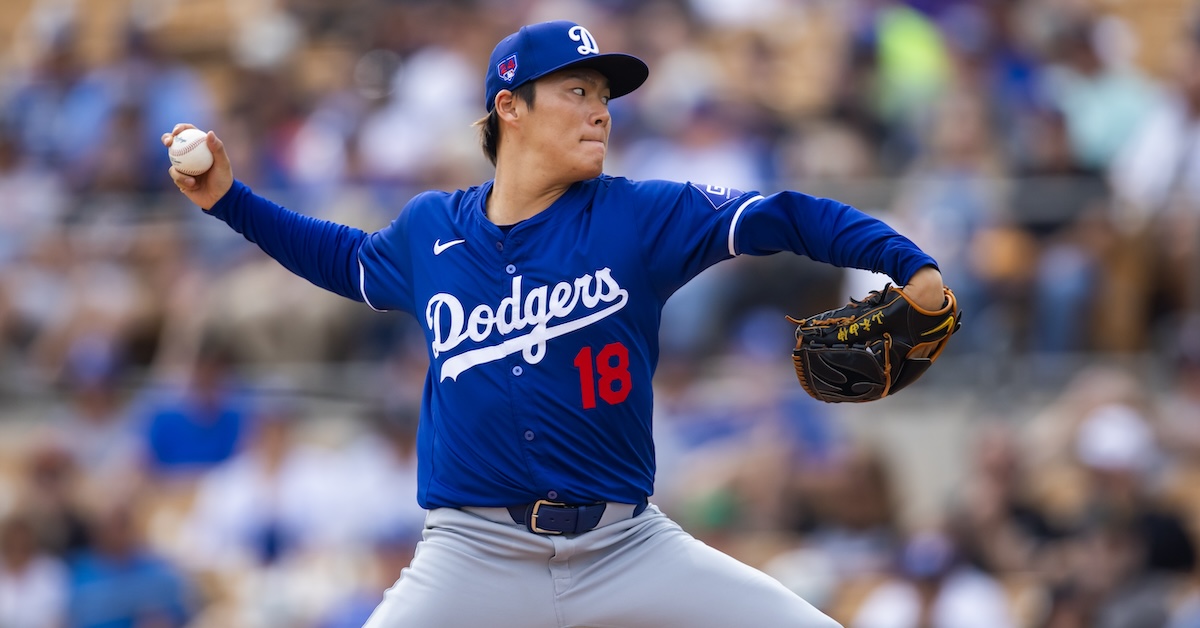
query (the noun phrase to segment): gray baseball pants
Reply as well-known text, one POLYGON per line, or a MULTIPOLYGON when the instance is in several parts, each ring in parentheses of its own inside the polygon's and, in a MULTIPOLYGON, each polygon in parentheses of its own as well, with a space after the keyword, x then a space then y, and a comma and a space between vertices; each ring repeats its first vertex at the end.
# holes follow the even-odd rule
POLYGON ((756 627, 837 628, 838 624, 769 576, 696 540, 652 504, 642 514, 572 536, 540 536, 513 522, 501 508, 491 520, 469 511, 445 508, 430 511, 415 556, 365 624, 365 628, 741 628, 756 627))

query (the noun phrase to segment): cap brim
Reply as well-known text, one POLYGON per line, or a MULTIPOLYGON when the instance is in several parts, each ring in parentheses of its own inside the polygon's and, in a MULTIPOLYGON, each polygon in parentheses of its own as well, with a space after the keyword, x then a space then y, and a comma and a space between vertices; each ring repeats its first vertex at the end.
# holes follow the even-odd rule
POLYGON ((597 70, 609 80, 610 98, 617 98, 631 93, 643 84, 648 77, 649 71, 648 66, 640 59, 631 55, 620 53, 609 53, 585 57, 562 65, 549 70, 537 78, 559 71, 570 68, 589 68, 597 70))

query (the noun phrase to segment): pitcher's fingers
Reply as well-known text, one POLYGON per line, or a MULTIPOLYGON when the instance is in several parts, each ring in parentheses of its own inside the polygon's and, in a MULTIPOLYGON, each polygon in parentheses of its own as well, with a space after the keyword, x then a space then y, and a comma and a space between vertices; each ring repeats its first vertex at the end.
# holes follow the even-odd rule
POLYGON ((207 145, 214 158, 214 166, 224 167, 228 167, 229 163, 229 158, 224 148, 223 141, 219 139, 213 131, 208 131, 206 139, 207 145))
POLYGON ((194 189, 197 183, 194 177, 180 173, 172 166, 168 171, 170 176, 177 187, 182 191, 194 189))
POLYGON ((188 123, 180 123, 175 125, 172 131, 172 135, 177 135, 184 130, 189 129, 193 129, 197 128, 193 125, 188 123))
POLYGON ((164 133, 161 137, 161 141, 163 145, 169 148, 172 144, 175 136, 171 133, 164 133))

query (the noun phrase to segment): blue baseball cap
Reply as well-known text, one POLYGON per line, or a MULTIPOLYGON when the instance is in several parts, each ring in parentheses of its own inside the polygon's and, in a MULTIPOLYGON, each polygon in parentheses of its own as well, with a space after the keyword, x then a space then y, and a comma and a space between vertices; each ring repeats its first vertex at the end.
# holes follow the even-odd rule
POLYGON ((646 64, 637 57, 620 53, 600 54, 596 40, 586 28, 570 21, 551 21, 526 26, 500 41, 492 52, 485 79, 485 108, 489 113, 493 108, 496 95, 502 90, 512 90, 521 85, 556 71, 571 67, 593 68, 609 80, 610 98, 620 97, 637 89, 648 77, 649 70, 646 64))

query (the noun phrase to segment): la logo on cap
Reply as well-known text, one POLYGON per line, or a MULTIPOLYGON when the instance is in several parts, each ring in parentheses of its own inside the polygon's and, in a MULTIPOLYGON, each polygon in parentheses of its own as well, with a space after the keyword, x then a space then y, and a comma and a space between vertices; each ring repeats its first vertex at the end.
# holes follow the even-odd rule
POLYGON ((576 25, 570 29, 568 33, 570 38, 574 41, 583 42, 576 48, 580 55, 597 54, 599 53, 598 45, 595 39, 587 29, 582 26, 576 25))

